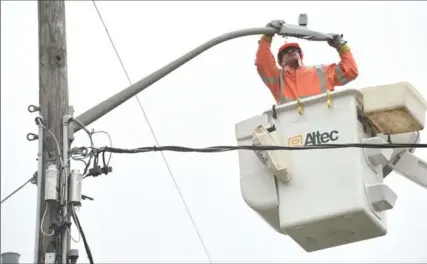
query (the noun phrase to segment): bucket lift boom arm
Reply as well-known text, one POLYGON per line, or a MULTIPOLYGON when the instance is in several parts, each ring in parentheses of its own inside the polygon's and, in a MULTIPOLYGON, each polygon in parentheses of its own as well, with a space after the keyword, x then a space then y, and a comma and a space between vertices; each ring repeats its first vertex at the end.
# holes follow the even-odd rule
POLYGON ((427 162, 424 161, 408 151, 405 151, 401 154, 396 156, 393 161, 389 166, 396 172, 401 175, 419 185, 427 189, 427 162))
MULTIPOLYGON (((415 148, 409 149, 399 149, 394 149, 392 156, 390 160, 383 168, 383 174, 384 178, 393 171, 394 171, 400 175, 427 189, 427 162, 418 157, 414 155, 415 148)), ((418 131, 416 132, 404 133, 400 134, 392 135, 391 134, 390 139, 392 143, 409 143, 416 144, 420 142, 420 132, 418 131)), ((381 135, 380 137, 387 141, 387 135, 381 135)))

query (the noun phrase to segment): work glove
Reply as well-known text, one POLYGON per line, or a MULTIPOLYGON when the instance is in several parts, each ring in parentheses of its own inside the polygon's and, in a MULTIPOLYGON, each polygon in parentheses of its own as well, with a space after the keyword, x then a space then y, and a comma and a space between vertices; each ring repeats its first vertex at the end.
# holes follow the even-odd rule
POLYGON ((338 50, 344 45, 348 42, 344 40, 343 40, 340 34, 338 34, 330 33, 330 35, 334 38, 332 39, 327 41, 330 46, 338 50))
MULTIPOLYGON (((284 25, 285 21, 283 20, 273 20, 269 22, 266 26, 267 27, 273 27, 271 28, 278 29, 278 31, 281 27, 283 23, 284 25)), ((272 38, 274 34, 264 34, 264 36, 270 39, 272 38)))
POLYGON ((273 20, 269 22, 266 26, 267 27, 271 27, 276 29, 280 29, 283 24, 285 24, 285 21, 283 20, 273 20))

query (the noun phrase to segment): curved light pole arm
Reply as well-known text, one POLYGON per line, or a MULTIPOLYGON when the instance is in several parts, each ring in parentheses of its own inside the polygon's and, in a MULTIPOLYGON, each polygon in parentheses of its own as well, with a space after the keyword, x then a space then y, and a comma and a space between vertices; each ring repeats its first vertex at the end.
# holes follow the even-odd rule
MULTIPOLYGON (((303 38, 310 40, 325 40, 331 38, 329 35, 313 31, 305 27, 294 25, 284 24, 280 30, 268 27, 247 29, 230 32, 217 37, 205 43, 163 67, 147 76, 138 82, 121 91, 107 99, 83 113, 76 118, 82 123, 87 126, 114 109, 123 103, 159 80, 181 66, 208 49, 221 43, 235 38, 252 35, 269 34, 279 34, 279 35, 303 38)), ((82 127, 73 124, 73 132, 79 131, 82 127)))
MULTIPOLYGON (((112 110, 134 96, 181 66, 208 49, 225 41, 244 36, 264 34, 274 34, 278 33, 278 30, 271 28, 255 28, 251 29, 240 30, 224 34, 207 42, 187 53, 158 70, 154 72, 137 82, 100 103, 78 116, 77 119, 85 125, 87 126, 112 110)), ((73 129, 75 133, 82 127, 74 125, 73 129)))

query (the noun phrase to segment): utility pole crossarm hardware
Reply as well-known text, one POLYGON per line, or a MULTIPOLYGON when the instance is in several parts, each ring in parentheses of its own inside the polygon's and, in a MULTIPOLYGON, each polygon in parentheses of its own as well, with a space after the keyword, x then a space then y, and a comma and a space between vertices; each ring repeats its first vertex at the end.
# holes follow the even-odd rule
MULTIPOLYGON (((264 34, 278 34, 282 36, 287 36, 301 38, 309 40, 324 41, 332 38, 330 34, 325 34, 311 30, 304 26, 284 24, 280 30, 268 27, 246 29, 230 32, 217 37, 205 43, 156 71, 147 76, 138 82, 119 92, 83 113, 76 118, 86 126, 89 125, 114 109, 148 87, 200 54, 214 46, 226 41, 244 36, 264 34)), ((79 131, 81 127, 73 123, 73 131, 75 132, 79 131)))

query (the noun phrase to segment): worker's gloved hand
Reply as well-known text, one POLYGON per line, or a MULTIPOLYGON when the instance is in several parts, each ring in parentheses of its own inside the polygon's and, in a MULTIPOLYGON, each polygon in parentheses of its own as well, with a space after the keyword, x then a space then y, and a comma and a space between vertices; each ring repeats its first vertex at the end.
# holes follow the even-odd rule
POLYGON ((338 34, 330 33, 330 35, 334 38, 332 39, 327 41, 330 46, 338 50, 344 45, 348 42, 344 40, 343 40, 340 34, 338 34))
MULTIPOLYGON (((286 22, 283 20, 271 20, 266 26, 266 27, 270 27, 275 29, 280 30, 281 26, 286 22)), ((268 39, 270 42, 274 34, 264 34, 263 37, 264 39, 268 39)))
POLYGON ((271 27, 276 29, 280 29, 283 24, 285 24, 285 21, 283 20, 273 20, 269 22, 266 26, 267 27, 271 27))

